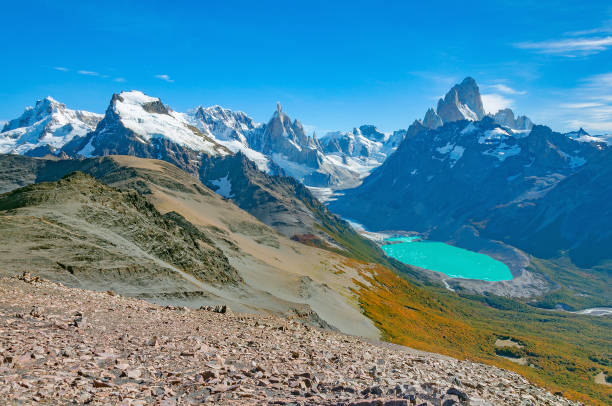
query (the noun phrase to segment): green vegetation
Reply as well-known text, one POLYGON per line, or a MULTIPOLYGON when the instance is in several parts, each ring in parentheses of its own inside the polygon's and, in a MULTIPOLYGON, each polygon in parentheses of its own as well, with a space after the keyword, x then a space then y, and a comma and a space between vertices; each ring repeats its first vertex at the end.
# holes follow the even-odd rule
POLYGON ((538 309, 518 301, 500 297, 458 294, 433 286, 417 287, 380 266, 370 278, 366 272, 361 274, 371 285, 362 284, 359 293, 362 307, 367 316, 371 318, 389 341, 421 349, 500 366, 520 373, 535 383, 543 386, 554 392, 563 392, 565 396, 592 404, 609 404, 612 400, 612 388, 596 383, 593 378, 596 371, 604 371, 608 377, 612 374, 612 369, 609 365, 612 345, 608 335, 612 329, 612 318, 583 316, 565 312, 538 309), (495 341, 499 338, 509 338, 521 344, 523 348, 507 347, 495 347, 495 341), (527 365, 520 365, 500 356, 512 358, 524 358, 527 365))
POLYGON ((531 257, 531 270, 546 275, 549 279, 558 284, 558 288, 540 297, 533 299, 528 303, 539 308, 553 309, 560 304, 568 310, 574 310, 595 307, 612 307, 612 264, 604 263, 590 269, 580 269, 570 261, 566 254, 558 258, 545 260, 531 257))

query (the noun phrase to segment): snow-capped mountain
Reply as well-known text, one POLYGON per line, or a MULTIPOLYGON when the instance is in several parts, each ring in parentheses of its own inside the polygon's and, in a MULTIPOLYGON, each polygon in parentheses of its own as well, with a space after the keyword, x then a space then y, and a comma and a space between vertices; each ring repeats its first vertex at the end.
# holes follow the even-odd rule
POLYGON ((98 122, 102 119, 102 115, 83 111, 69 109, 63 104, 56 101, 49 96, 44 99, 37 101, 34 107, 27 107, 21 116, 5 124, 0 133, 0 153, 13 153, 34 156, 42 156, 56 153, 67 143, 77 137, 82 137, 94 129, 98 122))
POLYGON ((185 117, 192 125, 199 129, 202 133, 211 137, 234 153, 241 152, 245 155, 257 165, 258 169, 267 173, 276 173, 274 166, 270 164, 269 158, 260 152, 250 148, 248 139, 251 138, 253 133, 262 130, 263 125, 256 122, 244 112, 236 112, 216 105, 209 107, 204 107, 200 106, 188 112, 185 117))
MULTIPOLYGON (((482 119, 486 115, 484 109, 478 85, 473 78, 467 77, 461 83, 454 86, 448 91, 443 99, 439 99, 436 110, 432 108, 428 109, 422 121, 423 125, 428 128, 433 129, 440 127, 446 123, 463 120, 478 121, 482 119)), ((525 116, 518 116, 515 118, 514 113, 511 109, 507 108, 498 111, 496 114, 492 115, 494 121, 501 125, 517 131, 529 131, 534 126, 529 118, 525 116)))
POLYGON ((387 157, 395 150, 405 135, 405 130, 399 130, 390 135, 385 134, 379 131, 375 126, 369 125, 363 125, 358 128, 354 128, 351 132, 331 132, 326 134, 319 140, 322 150, 328 158, 334 160, 339 164, 343 164, 348 166, 358 173, 361 177, 365 177, 375 168, 382 164, 387 157))
MULTIPOLYGON (((267 173, 281 173, 294 177, 306 185, 316 187, 324 187, 343 188, 356 186, 369 171, 383 162, 385 156, 377 153, 384 148, 384 154, 388 153, 401 134, 395 134, 392 138, 380 133, 381 139, 370 149, 376 154, 375 158, 365 162, 356 155, 346 154, 341 150, 325 150, 322 143, 314 136, 308 136, 299 120, 292 120, 283 110, 279 102, 270 120, 265 124, 257 123, 244 113, 236 112, 217 106, 205 108, 199 107, 189 112, 190 122, 204 134, 208 134, 230 150, 236 152, 240 151, 257 164, 258 168, 267 173), (385 149, 382 141, 390 139, 388 143, 384 143, 385 149)), ((368 141, 366 137, 360 136, 366 142, 375 143, 378 141, 368 141)), ((368 126, 362 126, 365 132, 368 126)))
POLYGON ((114 95, 104 115, 67 109, 64 105, 50 98, 37 102, 36 107, 27 109, 22 116, 7 123, 0 134, 0 153, 15 153, 41 156, 63 152, 69 155, 86 157, 113 154, 135 154, 139 156, 161 158, 171 150, 173 158, 184 161, 194 161, 193 157, 201 153, 211 156, 241 153, 256 164, 258 169, 268 174, 290 175, 308 186, 341 189, 358 185, 363 177, 380 164, 396 148, 404 133, 399 130, 389 137, 372 126, 362 126, 350 133, 325 138, 352 146, 334 148, 333 142, 323 146, 316 137, 307 135, 299 120, 293 120, 283 111, 279 103, 270 120, 264 124, 255 121, 245 113, 226 109, 220 106, 198 107, 185 113, 176 112, 156 98, 137 91, 126 91, 114 95))
POLYGON ((577 131, 566 133, 566 136, 577 141, 584 142, 595 143, 603 145, 612 145, 612 134, 598 135, 591 135, 582 128, 577 131))
MULTIPOLYGON (((587 251, 588 241, 601 241, 600 249, 612 238, 612 234, 605 228, 612 225, 602 221, 599 215, 575 221, 570 216, 579 216, 579 207, 588 207, 608 217, 609 204, 605 203, 608 188, 600 175, 591 176, 589 191, 579 189, 579 179, 585 180, 584 172, 605 174, 606 181, 610 172, 610 147, 582 131, 568 134, 556 133, 546 126, 535 125, 529 131, 530 123, 526 118, 515 118, 513 113, 507 111, 495 116, 483 115, 479 120, 463 119, 446 122, 435 128, 425 126, 425 121, 417 121, 411 126, 397 150, 366 178, 358 188, 348 190, 329 205, 332 210, 347 218, 353 219, 373 231, 389 229, 412 230, 430 234, 430 238, 445 241, 457 238, 457 233, 467 229, 483 237, 504 241, 539 255, 549 254, 561 249, 572 249, 572 255, 587 251), (591 236, 587 240, 581 234, 581 229, 588 229, 591 236), (541 234, 538 240, 531 238, 537 231, 541 234)), ((450 99, 462 101, 471 110, 474 106, 473 99, 480 99, 480 94, 472 94, 472 99, 454 96, 450 99)), ((585 257, 598 258, 591 250, 585 257)), ((430 110, 427 116, 435 118, 430 110)))
POLYGON ((184 114, 175 112, 163 104, 159 98, 150 97, 139 91, 129 91, 114 95, 104 117, 97 126, 96 130, 86 136, 68 143, 64 148, 69 155, 81 155, 87 157, 113 154, 134 155, 157 158, 177 147, 183 147, 194 154, 203 153, 210 156, 225 155, 231 153, 212 138, 199 132, 198 129, 189 124, 184 114))

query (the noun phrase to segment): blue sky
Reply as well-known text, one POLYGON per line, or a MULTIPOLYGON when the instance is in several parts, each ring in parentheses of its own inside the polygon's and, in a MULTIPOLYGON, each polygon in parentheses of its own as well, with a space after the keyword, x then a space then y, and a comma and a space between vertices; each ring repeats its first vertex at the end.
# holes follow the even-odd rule
POLYGON ((329 130, 346 130, 368 122, 386 131, 406 127, 465 75, 474 77, 480 85, 488 111, 507 106, 557 130, 570 130, 582 126, 594 133, 612 132, 612 4, 608 1, 488 1, 411 2, 405 1, 129 1, 32 1, 3 3, 1 13, 0 120, 12 119, 38 99, 50 95, 71 107, 103 113, 114 91, 137 89, 158 97, 179 112, 196 106, 217 104, 246 112, 258 121, 267 121, 279 100, 287 113, 320 133, 329 130))

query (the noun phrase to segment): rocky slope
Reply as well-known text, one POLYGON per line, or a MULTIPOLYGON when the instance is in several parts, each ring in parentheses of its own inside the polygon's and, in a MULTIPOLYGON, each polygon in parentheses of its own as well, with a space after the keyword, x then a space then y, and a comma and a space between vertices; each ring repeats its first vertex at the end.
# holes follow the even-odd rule
POLYGON ((27 275, 18 278, 0 278, 0 398, 9 403, 170 404, 232 404, 373 405, 496 405, 505 404, 528 405, 568 405, 573 403, 530 384, 519 375, 497 368, 347 336, 307 327, 292 320, 225 312, 158 306, 105 293, 71 289, 27 275))
MULTIPOLYGON (((197 181, 196 176, 204 184, 226 198, 233 200, 237 205, 287 237, 300 240, 304 235, 314 245, 335 250, 345 251, 353 249, 355 244, 359 245, 363 255, 356 255, 362 259, 372 260, 371 252, 380 257, 384 256, 376 246, 358 235, 349 225, 333 214, 313 196, 309 190, 293 178, 268 175, 257 169, 256 165, 242 153, 233 155, 196 161, 189 161, 194 165, 180 166, 185 161, 172 159, 165 155, 165 160, 170 161, 184 170, 198 170, 191 179, 187 177, 187 184, 197 181)), ((99 163, 113 161, 99 161, 93 158, 84 160, 36 159, 14 155, 0 155, 0 193, 35 182, 56 180, 73 171, 77 170, 89 173, 96 177, 104 177, 107 166, 96 167, 99 163)), ((167 171, 183 179, 186 175, 175 167, 166 166, 167 171)))
POLYGON ((4 262, 0 272, 14 275, 34 267, 45 277, 74 286, 102 290, 111 287, 121 294, 140 297, 160 303, 184 304, 194 306, 226 303, 236 309, 298 315, 307 322, 370 337, 378 337, 378 331, 359 309, 353 289, 361 278, 358 273, 361 266, 336 253, 302 244, 281 235, 232 203, 216 194, 191 176, 166 162, 125 156, 53 161, 17 156, 0 157, 0 189, 19 186, 12 180, 17 172, 25 182, 54 181, 28 186, 0 196, 2 202, 0 243, 4 262), (90 174, 100 181, 84 175, 55 181, 66 174, 77 170, 90 174), (135 209, 123 200, 126 196, 138 203, 135 209), (163 229, 169 230, 167 236, 157 233, 163 229))

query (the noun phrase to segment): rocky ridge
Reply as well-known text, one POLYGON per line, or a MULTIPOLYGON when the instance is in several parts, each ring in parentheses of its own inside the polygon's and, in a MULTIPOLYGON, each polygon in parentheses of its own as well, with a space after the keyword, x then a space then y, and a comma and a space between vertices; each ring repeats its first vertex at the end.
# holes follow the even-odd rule
POLYGON ((455 85, 446 93, 445 97, 439 99, 436 109, 429 108, 420 124, 430 129, 436 129, 448 123, 464 120, 473 121, 480 121, 486 116, 492 117, 495 122, 510 129, 520 131, 528 131, 532 129, 533 124, 529 118, 525 116, 514 116, 514 112, 509 108, 502 109, 494 114, 486 114, 482 100, 479 87, 474 79, 470 77, 466 77, 461 83, 455 85))
POLYGON ((72 289, 25 274, 18 278, 0 278, 0 399, 10 403, 73 403, 134 405, 157 404, 200 404, 387 405, 570 405, 575 403, 536 387, 518 375, 498 368, 409 349, 308 327, 290 319, 233 313, 226 307, 195 309, 156 306, 146 302, 117 296, 112 292, 97 292, 72 289))

